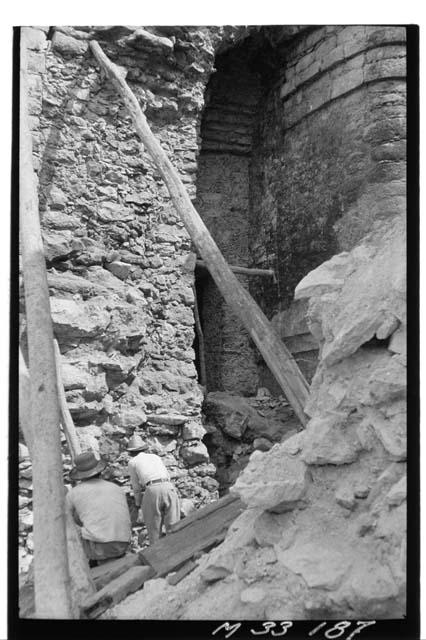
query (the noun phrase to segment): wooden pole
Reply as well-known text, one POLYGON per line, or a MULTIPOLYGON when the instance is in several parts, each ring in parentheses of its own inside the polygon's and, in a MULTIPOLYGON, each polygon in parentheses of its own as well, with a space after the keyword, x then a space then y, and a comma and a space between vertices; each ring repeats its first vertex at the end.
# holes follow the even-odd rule
MULTIPOLYGON (((251 268, 232 265, 228 265, 230 270, 234 273, 243 274, 249 276, 255 276, 270 277, 275 278, 275 274, 274 270, 270 269, 265 269, 251 268)), ((201 260, 196 260, 196 266, 200 268, 209 269, 205 262, 201 260)))
POLYGON ((61 369, 61 357, 58 343, 56 339, 54 339, 55 363, 59 403, 61 415, 61 421, 63 429, 68 445, 72 461, 74 462, 76 455, 81 454, 81 447, 69 409, 67 404, 64 387, 62 382, 61 369))
POLYGON ((291 354, 276 334, 262 311, 234 275, 199 215, 195 209, 178 174, 150 129, 146 119, 135 96, 128 86, 123 76, 122 70, 110 61, 96 41, 90 41, 90 47, 100 66, 121 96, 131 116, 137 132, 146 149, 150 154, 168 189, 173 203, 183 222, 194 244, 228 305, 241 320, 285 394, 302 424, 306 424, 308 419, 304 411, 309 391, 308 384, 291 354))
MULTIPOLYGON (((96 590, 95 585, 90 575, 90 571, 87 558, 84 551, 69 505, 65 502, 66 532, 69 568, 71 583, 71 595, 75 617, 77 617, 87 598, 93 595, 96 590)), ((19 349, 19 391, 20 395, 19 408, 19 417, 22 430, 31 458, 33 457, 34 436, 32 423, 30 417, 30 404, 25 399, 25 393, 29 400, 30 384, 30 380, 28 371, 22 353, 21 349, 19 349)))
POLYGON ((19 166, 20 234, 23 263, 30 375, 31 421, 33 425, 33 508, 35 605, 37 617, 66 619, 73 618, 71 599, 66 539, 64 499, 65 493, 62 472, 59 426, 59 407, 57 393, 53 336, 45 263, 40 227, 37 190, 32 159, 32 143, 28 120, 27 95, 27 73, 26 28, 21 28, 20 58, 20 143, 19 166))

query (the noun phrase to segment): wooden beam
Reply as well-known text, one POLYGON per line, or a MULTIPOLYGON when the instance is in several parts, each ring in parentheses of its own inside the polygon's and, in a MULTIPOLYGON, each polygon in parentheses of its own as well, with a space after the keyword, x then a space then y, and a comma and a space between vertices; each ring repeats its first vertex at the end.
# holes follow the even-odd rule
MULTIPOLYGON (((228 265, 230 270, 234 273, 242 274, 249 276, 256 276, 271 277, 275 279, 275 274, 274 270, 270 269, 265 269, 242 267, 243 266, 228 265)), ((207 264, 202 260, 196 260, 196 267, 209 270, 207 264)))
POLYGON ((225 300, 236 315, 240 318, 303 425, 307 423, 308 418, 304 412, 309 390, 307 383, 291 354, 276 334, 267 318, 231 270, 201 218, 195 209, 178 173, 155 137, 152 133, 136 97, 127 85, 121 69, 111 62, 96 41, 90 41, 90 47, 97 61, 123 99, 132 119, 138 135, 153 160, 169 191, 172 201, 184 224, 197 250, 204 261, 225 300))
POLYGON ((32 144, 28 113, 27 54, 27 28, 21 26, 20 59, 20 106, 19 193, 20 228, 28 342, 31 415, 34 436, 32 456, 33 468, 33 509, 35 604, 37 618, 68 619, 75 617, 76 613, 72 606, 67 551, 63 476, 59 426, 59 408, 55 370, 53 335, 44 253, 40 227, 37 187, 33 166, 32 144))
POLYGON ((57 382, 58 394, 60 409, 62 426, 68 445, 72 461, 74 462, 75 457, 81 453, 81 446, 76 431, 74 423, 67 404, 61 373, 61 356, 58 343, 56 339, 54 339, 55 363, 55 367, 57 382))
POLYGON ((174 586, 177 584, 190 573, 199 565, 192 560, 188 560, 180 569, 168 576, 167 580, 168 584, 174 586))
POLYGON ((120 558, 110 560, 101 564, 101 565, 95 567, 90 570, 90 575, 96 586, 96 589, 99 590, 114 579, 118 577, 134 566, 140 566, 142 563, 138 554, 133 553, 129 553, 120 558))
POLYGON ((225 539, 228 528, 240 513, 245 509, 245 505, 238 499, 210 511, 205 517, 194 520, 187 526, 173 533, 168 534, 146 549, 143 549, 140 553, 146 563, 153 567, 157 577, 161 577, 178 568, 191 558, 198 552, 204 551, 225 539))
POLYGON ((240 504, 240 501, 238 497, 229 493, 227 495, 200 508, 192 512, 171 526, 170 532, 173 533, 193 524, 196 521, 203 519, 219 509, 221 509, 234 502, 240 504))
POLYGON ((122 600, 128 595, 138 590, 148 580, 153 577, 154 573, 153 569, 148 566, 134 566, 107 584, 99 591, 86 601, 82 610, 82 617, 91 619, 96 618, 109 608, 122 600))

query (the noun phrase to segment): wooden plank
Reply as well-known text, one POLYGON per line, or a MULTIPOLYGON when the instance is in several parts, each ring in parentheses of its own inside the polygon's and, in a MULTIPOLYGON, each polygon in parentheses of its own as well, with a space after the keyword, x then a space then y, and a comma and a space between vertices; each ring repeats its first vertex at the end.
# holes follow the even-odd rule
POLYGON ((194 511, 178 522, 171 526, 170 530, 173 533, 180 530, 193 523, 194 521, 202 519, 218 509, 220 509, 230 503, 239 500, 238 496, 227 493, 229 494, 194 511))
MULTIPOLYGON (((275 278, 275 274, 274 270, 270 269, 251 268, 233 265, 228 265, 232 272, 249 276, 263 276, 275 278)), ((196 260, 196 266, 203 269, 208 269, 207 264, 202 260, 196 260)))
POLYGON ((72 461, 73 463, 76 456, 81 454, 81 448, 72 417, 67 404, 65 392, 62 380, 61 367, 61 356, 58 343, 56 339, 54 339, 54 345, 57 386, 62 425, 69 449, 72 461))
POLYGON ((125 72, 109 60, 98 43, 91 40, 90 47, 97 61, 123 99, 125 105, 129 112, 139 136, 156 166, 168 189, 171 199, 187 230, 197 250, 208 268, 210 273, 228 305, 242 322, 286 396, 303 426, 307 424, 308 418, 304 412, 304 408, 308 399, 309 389, 307 382, 290 352, 276 333, 266 316, 229 267, 225 259, 198 213, 195 209, 178 173, 152 132, 143 113, 136 97, 125 81, 125 72))
POLYGON ((162 538, 153 545, 140 552, 145 562, 154 568, 157 576, 162 577, 191 558, 197 553, 206 549, 223 540, 230 525, 245 507, 239 499, 228 503, 220 509, 215 510, 200 520, 196 520, 190 525, 162 538))
POLYGON ((82 609, 82 618, 88 618, 92 619, 97 617, 107 609, 121 601, 128 595, 136 591, 148 580, 153 577, 154 573, 151 567, 143 566, 134 566, 110 582, 90 598, 86 600, 82 609))
POLYGON ((123 557, 105 562, 98 566, 91 569, 90 571, 91 577, 96 585, 96 589, 99 590, 105 586, 105 585, 121 575, 134 566, 138 566, 142 564, 138 554, 132 554, 128 553, 123 557))
POLYGON ((178 584, 181 580, 194 570, 198 565, 197 563, 192 560, 189 560, 179 569, 174 573, 167 577, 167 581, 170 585, 174 585, 178 584))

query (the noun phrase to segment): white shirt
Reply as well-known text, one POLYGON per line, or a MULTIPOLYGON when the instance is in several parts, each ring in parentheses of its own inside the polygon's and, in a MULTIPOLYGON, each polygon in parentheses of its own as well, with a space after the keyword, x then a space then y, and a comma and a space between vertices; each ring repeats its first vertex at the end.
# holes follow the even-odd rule
POLYGON ((131 524, 129 511, 126 498, 123 490, 113 483, 99 478, 92 478, 79 483, 68 492, 66 499, 82 524, 81 533, 83 538, 97 542, 130 541, 131 535, 131 524))
POLYGON ((141 501, 141 494, 146 485, 150 481, 160 479, 169 479, 169 474, 164 464, 159 456, 152 454, 142 452, 130 460, 128 466, 131 484, 134 492, 136 506, 139 506, 141 501))

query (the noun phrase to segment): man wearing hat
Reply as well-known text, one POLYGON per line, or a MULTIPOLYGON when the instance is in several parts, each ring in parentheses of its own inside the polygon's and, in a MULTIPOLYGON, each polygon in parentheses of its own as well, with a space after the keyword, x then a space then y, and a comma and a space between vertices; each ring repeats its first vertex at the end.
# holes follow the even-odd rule
POLYGON ((87 451, 75 457, 75 466, 70 472, 70 479, 81 481, 67 493, 67 500, 71 508, 74 518, 79 526, 85 552, 92 567, 97 561, 123 556, 128 549, 131 538, 131 520, 125 494, 119 486, 100 477, 101 472, 105 469, 106 463, 95 456, 93 452, 87 451))
POLYGON ((141 507, 144 522, 147 528, 149 540, 151 545, 160 537, 163 523, 168 531, 171 525, 180 520, 180 509, 179 498, 175 488, 171 482, 166 468, 159 456, 145 452, 148 446, 139 435, 135 434, 130 439, 127 449, 132 457, 128 465, 131 484, 133 489, 136 507, 141 507))

